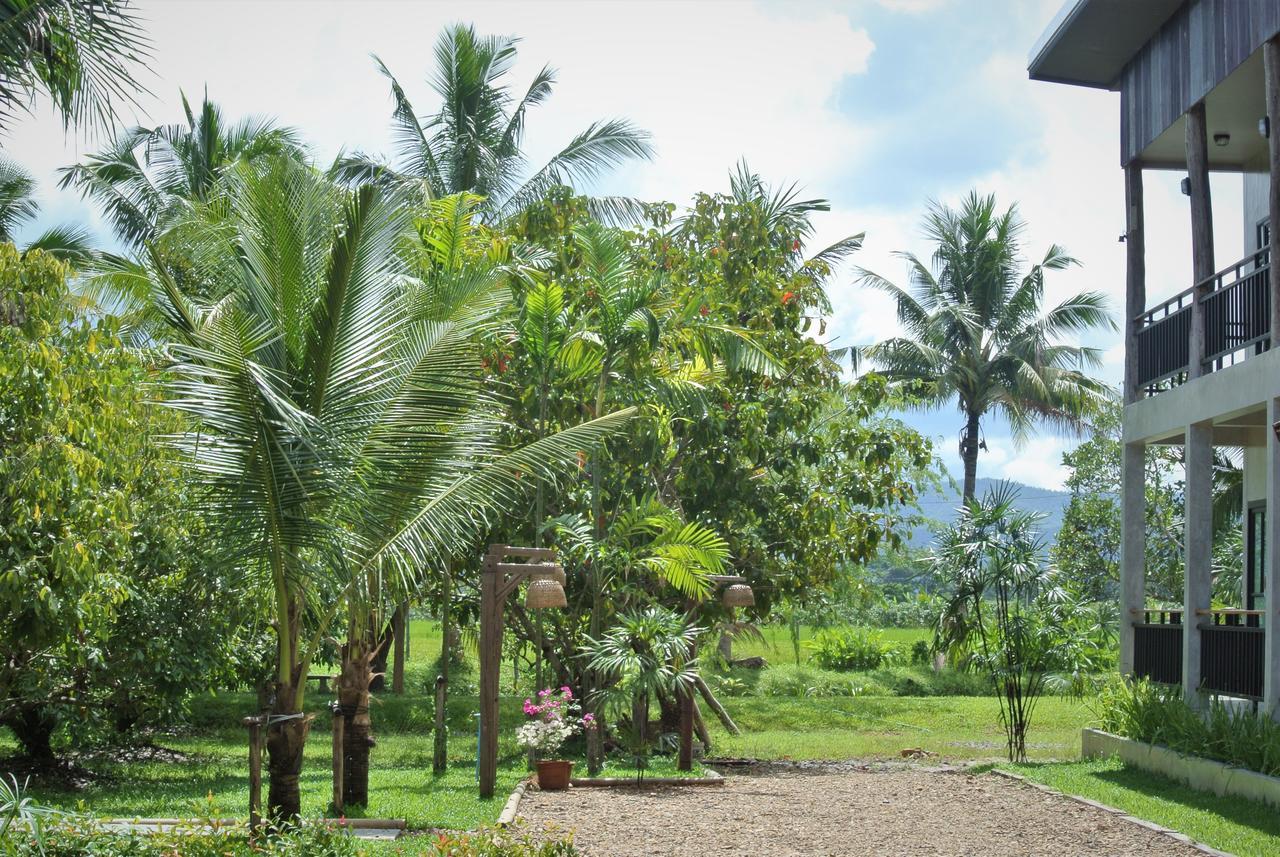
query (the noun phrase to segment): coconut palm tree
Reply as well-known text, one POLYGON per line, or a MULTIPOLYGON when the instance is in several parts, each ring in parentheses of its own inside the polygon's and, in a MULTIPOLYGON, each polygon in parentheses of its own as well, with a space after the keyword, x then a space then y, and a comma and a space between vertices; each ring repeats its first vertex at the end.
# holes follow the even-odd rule
POLYGON ((147 53, 147 43, 138 18, 126 0, 0 0, 0 131, 8 130, 17 114, 27 111, 37 93, 47 95, 66 126, 89 124, 109 128, 115 118, 115 106, 118 101, 132 102, 141 88, 134 77, 134 70, 147 53))
MULTIPOLYGON (((379 69, 390 81, 394 107, 392 120, 395 148, 393 163, 383 164, 362 155, 340 159, 335 169, 343 178, 361 180, 376 176, 416 186, 430 198, 465 192, 485 197, 485 220, 498 221, 522 211, 556 185, 587 181, 632 159, 652 156, 649 135, 622 119, 594 121, 545 164, 530 175, 522 149, 527 113, 550 97, 557 76, 553 68, 544 67, 517 100, 503 80, 516 61, 518 38, 502 36, 480 36, 471 25, 455 24, 442 31, 435 48, 436 70, 430 84, 441 100, 437 113, 424 117, 413 106, 399 81, 380 59, 375 58, 379 69)), ((632 199, 608 197, 592 200, 593 214, 605 219, 634 218, 640 207, 632 199)))
POLYGON ((410 208, 393 192, 371 185, 342 189, 305 165, 280 157, 235 164, 223 176, 226 206, 194 207, 189 217, 216 217, 220 229, 188 230, 207 275, 220 280, 221 299, 209 306, 183 295, 162 257, 152 253, 140 262, 151 282, 151 293, 170 325, 173 364, 169 404, 189 414, 198 428, 180 442, 205 489, 208 511, 230 555, 246 575, 260 575, 273 596, 277 642, 275 689, 267 732, 270 810, 278 817, 294 818, 300 809, 298 778, 309 720, 302 709, 307 675, 319 648, 350 606, 431 573, 473 542, 498 513, 508 510, 538 481, 572 469, 579 456, 631 416, 624 410, 509 452, 498 447, 502 409, 481 384, 477 336, 503 306, 510 292, 500 277, 462 276, 434 284, 414 277, 400 250, 411 234, 410 208))
MULTIPOLYGON (((16 242, 16 233, 25 225, 38 217, 40 208, 35 198, 35 179, 29 172, 15 161, 0 153, 0 241, 16 242)), ((67 224, 50 227, 21 248, 24 255, 33 250, 41 250, 77 267, 93 258, 92 239, 87 230, 81 226, 67 224)))
POLYGON ((959 448, 964 467, 963 500, 973 500, 983 417, 994 410, 1008 420, 1016 440, 1024 439, 1037 423, 1078 430, 1089 410, 1111 396, 1107 384, 1083 371, 1101 365, 1098 349, 1061 343, 1060 338, 1102 328, 1115 330, 1102 292, 1080 292, 1047 310, 1043 308, 1045 272, 1066 269, 1078 262, 1057 245, 1050 246, 1040 261, 1023 274, 1020 255, 1025 224, 1014 205, 999 213, 995 198, 971 192, 957 209, 933 202, 924 221, 924 234, 935 246, 931 266, 910 253, 897 254, 909 264, 910 285, 905 289, 863 268, 859 281, 893 295, 904 335, 884 340, 865 350, 866 356, 892 380, 909 387, 924 407, 941 407, 956 401, 964 418, 959 448))
POLYGON ((184 92, 181 97, 186 123, 148 128, 137 126, 122 131, 103 151, 89 156, 84 162, 61 169, 60 188, 76 188, 85 196, 100 204, 121 240, 136 247, 152 239, 191 203, 207 202, 218 186, 218 178, 235 163, 266 156, 284 156, 302 159, 305 150, 295 129, 278 126, 268 118, 253 116, 231 123, 205 93, 198 113, 193 110, 184 92))

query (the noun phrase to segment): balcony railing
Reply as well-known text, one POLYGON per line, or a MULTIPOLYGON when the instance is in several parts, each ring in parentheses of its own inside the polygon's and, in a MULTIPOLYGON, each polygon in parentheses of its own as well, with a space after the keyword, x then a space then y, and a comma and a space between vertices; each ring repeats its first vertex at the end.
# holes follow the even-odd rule
MULTIPOLYGON (((1210 692, 1260 700, 1263 694, 1266 630, 1259 624, 1264 611, 1252 610, 1198 610, 1200 642, 1199 689, 1210 692)), ((1183 610, 1138 610, 1140 621, 1135 623, 1133 669, 1137 676, 1165 684, 1180 684, 1182 680, 1183 654, 1183 610)))
POLYGON ((1203 327, 1204 352, 1202 370, 1209 372, 1231 365, 1248 353, 1266 350, 1270 344, 1270 324, 1269 251, 1264 249, 1250 255, 1133 319, 1137 357, 1137 382, 1149 395, 1184 382, 1190 367, 1193 302, 1199 302, 1203 327))

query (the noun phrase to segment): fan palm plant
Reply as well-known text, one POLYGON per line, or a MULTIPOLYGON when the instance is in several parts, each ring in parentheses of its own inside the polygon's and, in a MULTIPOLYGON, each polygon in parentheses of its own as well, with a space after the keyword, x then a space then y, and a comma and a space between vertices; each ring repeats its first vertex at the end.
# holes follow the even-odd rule
POLYGON ((1038 421, 1065 428, 1079 428, 1085 415, 1111 395, 1108 385, 1084 371, 1101 365, 1098 349, 1060 343, 1060 338, 1099 328, 1115 330, 1102 292, 1080 292, 1047 310, 1043 309, 1045 272, 1063 270, 1078 262, 1057 245, 1050 246, 1041 260, 1022 274, 1020 256, 1025 225, 1014 205, 999 213, 995 198, 971 192, 957 209, 932 203, 924 223, 925 236, 935 244, 931 267, 911 253, 898 254, 910 265, 910 287, 899 287, 880 275, 862 269, 860 282, 892 295, 905 335, 887 339, 865 350, 869 359, 893 381, 909 386, 922 404, 935 408, 956 401, 964 418, 959 449, 964 468, 963 497, 966 502, 974 497, 982 419, 994 409, 1007 419, 1017 440, 1024 439, 1038 421))
POLYGON ((599 639, 589 640, 587 650, 590 666, 605 679, 597 696, 597 704, 602 703, 615 716, 628 716, 631 722, 633 747, 638 779, 645 768, 650 743, 647 729, 651 699, 659 695, 674 699, 691 692, 697 678, 697 660, 693 654, 695 642, 703 629, 688 625, 680 615, 655 605, 641 612, 621 615, 617 625, 599 639))
POLYGON ((87 124, 109 127, 115 119, 115 105, 121 101, 132 103, 140 88, 133 73, 148 51, 139 19, 126 0, 0 0, 0 130, 8 130, 17 114, 28 109, 38 92, 47 95, 67 126, 87 124))
POLYGON ((213 228, 188 231, 206 277, 216 279, 223 298, 209 306, 183 295, 161 257, 152 254, 141 263, 151 283, 151 295, 169 324, 173 362, 169 404, 191 415, 198 430, 178 440, 206 488, 209 515, 244 573, 262 575, 273 594, 278 645, 274 695, 267 731, 271 812, 286 819, 299 813, 298 777, 308 720, 303 713, 305 682, 314 657, 345 608, 436 571, 538 481, 551 478, 630 416, 622 411, 510 452, 498 448, 501 409, 480 384, 476 338, 510 294, 499 278, 467 273, 436 283, 414 277, 400 250, 411 234, 410 208, 395 193, 369 185, 346 191, 288 157, 233 165, 223 177, 226 205, 213 228))
POLYGON ((304 157, 303 147, 296 130, 275 125, 271 119, 254 116, 231 123, 206 93, 196 113, 182 92, 181 97, 186 123, 147 128, 136 126, 123 131, 102 151, 89 156, 84 162, 61 169, 60 188, 74 188, 101 205, 121 241, 137 247, 152 239, 190 204, 207 202, 218 186, 218 178, 233 164, 266 156, 304 157))
MULTIPOLYGON (((544 165, 529 175, 522 147, 528 112, 549 98, 557 76, 552 68, 544 67, 517 100, 509 90, 504 79, 516 61, 518 38, 501 36, 480 36, 471 25, 456 24, 442 31, 435 48, 436 70, 430 84, 442 102, 438 111, 429 117, 418 114, 395 75, 375 56, 380 71, 389 79, 394 106, 392 122, 397 147, 390 166, 359 155, 338 160, 335 170, 346 179, 363 180, 377 176, 414 185, 431 198, 463 192, 477 193, 485 198, 484 218, 497 221, 520 212, 557 185, 587 181, 632 159, 651 157, 649 135, 622 119, 593 122, 544 165)), ((592 200, 593 214, 605 218, 634 217, 640 206, 626 198, 609 197, 592 200)))
MULTIPOLYGON (((33 176, 15 161, 0 153, 0 241, 16 242, 16 233, 25 225, 38 218, 40 207, 35 198, 35 181, 33 176)), ((24 254, 33 250, 41 250, 63 261, 79 266, 93 259, 92 239, 87 230, 77 225, 59 225, 45 230, 22 248, 24 254)))

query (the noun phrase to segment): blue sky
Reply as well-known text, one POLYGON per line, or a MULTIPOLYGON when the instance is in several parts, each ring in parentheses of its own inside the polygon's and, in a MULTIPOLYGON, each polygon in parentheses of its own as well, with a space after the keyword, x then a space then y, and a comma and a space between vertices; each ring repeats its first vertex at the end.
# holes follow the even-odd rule
MULTIPOLYGON (((1119 95, 1032 82, 1026 77, 1026 56, 1062 0, 857 0, 853 2, 745 2, 441 3, 137 0, 156 47, 137 121, 156 125, 180 120, 179 87, 196 96, 204 87, 232 116, 263 113, 299 128, 322 160, 345 148, 386 151, 389 95, 369 56, 375 52, 397 73, 422 113, 435 108, 425 81, 434 35, 449 21, 470 20, 481 30, 523 37, 513 81, 522 85, 546 62, 560 69, 555 95, 528 120, 528 149, 536 162, 594 119, 624 115, 653 133, 658 157, 602 180, 595 189, 684 202, 696 191, 725 187, 729 168, 742 157, 772 183, 797 182, 811 195, 830 198, 833 210, 818 219, 819 241, 866 231, 866 244, 854 263, 903 281, 896 249, 928 254, 916 227, 928 199, 955 202, 972 187, 1018 203, 1029 223, 1027 255, 1038 256, 1051 241, 1065 245, 1083 264, 1049 282, 1050 300, 1085 288, 1105 290, 1119 308, 1123 290, 1123 202, 1118 156, 1119 95)), ((46 222, 82 221, 108 241, 108 230, 90 205, 54 187, 56 172, 102 142, 67 136, 42 105, 5 140, 5 151, 38 174, 46 222)), ((1153 299, 1185 289, 1190 277, 1189 220, 1176 173, 1147 178, 1148 293, 1153 299)), ((1045 433, 1020 448, 996 419, 985 426, 989 451, 980 462, 980 474, 1052 488, 1062 484, 1061 454, 1073 441, 1045 433)), ((847 270, 831 290, 835 311, 827 332, 838 345, 867 343, 894 332, 892 305, 884 295, 858 288, 847 270)), ((1239 176, 1214 179, 1218 259, 1241 257, 1239 176)), ((938 439, 938 452, 953 471, 959 416, 948 410, 912 416, 914 424, 938 439)), ((1119 380, 1119 334, 1104 333, 1087 343, 1106 350, 1105 379, 1119 380)))

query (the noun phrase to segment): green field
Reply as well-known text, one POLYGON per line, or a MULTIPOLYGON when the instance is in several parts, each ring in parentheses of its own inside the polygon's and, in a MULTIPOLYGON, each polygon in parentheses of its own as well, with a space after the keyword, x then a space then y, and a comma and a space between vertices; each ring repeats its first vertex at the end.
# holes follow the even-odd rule
MULTIPOLYGON (((760 630, 763 640, 744 637, 735 641, 733 647, 733 658, 763 656, 770 664, 795 663, 795 652, 792 642, 789 627, 781 625, 765 625, 760 630)), ((923 628, 889 628, 875 630, 887 642, 896 644, 907 650, 915 641, 930 639, 931 630, 923 628)), ((805 644, 821 631, 806 626, 801 628, 800 663, 808 663, 812 652, 805 644)))

